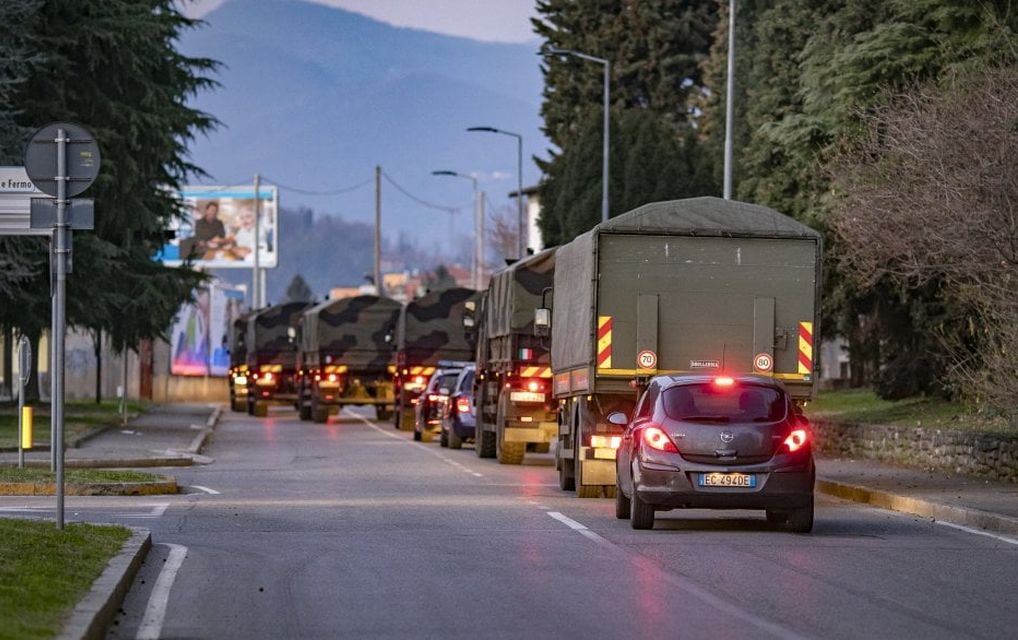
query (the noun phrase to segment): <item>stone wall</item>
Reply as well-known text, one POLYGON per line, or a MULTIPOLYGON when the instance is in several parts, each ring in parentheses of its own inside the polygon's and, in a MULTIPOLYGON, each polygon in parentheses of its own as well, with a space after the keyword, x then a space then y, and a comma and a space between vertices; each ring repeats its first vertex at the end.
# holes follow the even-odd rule
POLYGON ((816 450, 823 454, 876 460, 1018 483, 1018 435, 970 432, 928 428, 839 423, 819 419, 812 421, 816 450))

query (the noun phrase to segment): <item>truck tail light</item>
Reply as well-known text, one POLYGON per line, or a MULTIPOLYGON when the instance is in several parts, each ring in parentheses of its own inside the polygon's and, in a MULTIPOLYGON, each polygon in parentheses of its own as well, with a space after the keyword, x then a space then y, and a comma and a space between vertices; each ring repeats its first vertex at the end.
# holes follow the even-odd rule
POLYGON ((804 429, 795 429, 788 434, 783 443, 789 453, 793 453, 805 446, 808 441, 808 431, 804 429))
POLYGON ((596 448, 605 448, 618 449, 621 443, 621 436, 591 435, 591 447, 596 448))
POLYGON ((527 390, 531 392, 536 392, 541 389, 541 385, 540 381, 536 380, 530 380, 527 384, 527 390))
POLYGON ((328 375, 328 381, 333 382, 337 381, 338 380, 338 376, 333 373, 328 375))
POLYGON ((679 453, 678 449, 667 434, 661 428, 654 426, 649 426, 643 429, 642 437, 645 444, 652 449, 659 451, 673 453, 679 453))
POLYGON ((273 375, 271 372, 268 372, 264 373, 264 380, 268 381, 272 381, 273 379, 273 375))
POLYGON ((459 397, 456 401, 456 408, 459 413, 463 414, 467 414, 471 413, 471 405, 469 399, 464 397, 459 397))

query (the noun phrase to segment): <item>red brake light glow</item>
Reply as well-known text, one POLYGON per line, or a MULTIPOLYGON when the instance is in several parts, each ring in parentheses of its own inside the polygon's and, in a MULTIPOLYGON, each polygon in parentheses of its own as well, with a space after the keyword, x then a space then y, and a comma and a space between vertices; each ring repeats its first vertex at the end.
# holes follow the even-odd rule
POLYGON ((471 412, 471 406, 468 398, 461 397, 456 399, 456 408, 459 413, 467 414, 471 412))
POLYGON ((648 426, 643 431, 643 439, 645 444, 649 447, 658 451, 674 453, 679 453, 678 449, 665 432, 657 426, 648 426))
POLYGON ((329 381, 333 382, 337 381, 338 378, 336 374, 329 374, 328 379, 329 381))
POLYGON ((802 429, 795 429, 787 436, 783 443, 787 448, 789 452, 795 452, 804 446, 808 439, 808 434, 806 430, 802 429))
POLYGON ((264 379, 268 381, 274 380, 273 379, 273 374, 269 372, 264 374, 264 379))
POLYGON ((537 392, 540 388, 540 382, 535 380, 530 380, 527 387, 530 392, 537 392))
POLYGON ((414 382, 417 384, 422 385, 426 382, 423 376, 418 376, 414 378, 414 382))
POLYGON ((734 385, 734 379, 726 376, 716 377, 714 380, 714 384, 719 387, 730 387, 734 385))

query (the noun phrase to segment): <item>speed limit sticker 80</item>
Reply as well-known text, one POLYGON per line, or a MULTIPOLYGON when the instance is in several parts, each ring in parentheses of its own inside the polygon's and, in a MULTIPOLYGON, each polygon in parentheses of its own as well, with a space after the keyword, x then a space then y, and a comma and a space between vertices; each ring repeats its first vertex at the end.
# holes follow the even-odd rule
POLYGON ((773 359, 771 355, 765 352, 757 354, 754 358, 754 370, 762 372, 770 372, 773 368, 773 359))

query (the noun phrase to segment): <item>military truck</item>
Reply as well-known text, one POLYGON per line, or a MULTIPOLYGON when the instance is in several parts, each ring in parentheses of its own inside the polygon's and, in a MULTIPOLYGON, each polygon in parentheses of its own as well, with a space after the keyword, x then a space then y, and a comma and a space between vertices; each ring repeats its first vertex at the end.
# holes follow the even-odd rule
POLYGON ((492 276, 475 322, 478 338, 476 359, 475 396, 477 411, 475 450, 480 457, 496 457, 501 464, 521 464, 528 447, 545 453, 558 434, 556 401, 552 398, 549 341, 534 334, 534 309, 540 307, 546 292, 552 288, 555 268, 555 249, 548 249, 513 264, 492 276))
POLYGON ((402 305, 394 300, 373 295, 360 295, 355 297, 325 301, 304 311, 301 323, 298 362, 299 413, 301 419, 322 423, 326 422, 330 413, 337 413, 345 406, 373 405, 378 420, 389 420, 394 403, 393 376, 395 368, 391 363, 394 347, 396 326, 402 305))
POLYGON ((478 292, 464 288, 452 288, 441 291, 432 292, 407 304, 401 311, 397 328, 394 386, 395 399, 394 422, 397 428, 407 431, 414 430, 415 406, 430 377, 441 362, 466 363, 473 359, 473 347, 468 341, 463 321, 467 301, 477 302, 478 292))
POLYGON ((252 313, 240 315, 231 325, 230 339, 230 365, 227 378, 229 389, 231 410, 237 412, 245 412, 247 404, 248 380, 248 372, 246 360, 246 348, 245 344, 247 329, 247 323, 252 313))
POLYGON ((246 343, 246 362, 248 373, 247 409, 249 414, 261 417, 267 416, 269 404, 284 404, 296 407, 297 401, 296 376, 297 342, 297 332, 302 313, 309 305, 303 302, 291 302, 270 307, 251 314, 247 322, 246 343))
POLYGON ((793 398, 800 402, 813 398, 815 387, 813 344, 817 341, 822 245, 820 233, 766 207, 712 198, 695 198, 648 204, 596 226, 557 250, 552 309, 540 308, 535 321, 539 332, 550 330, 554 396, 559 402, 559 439, 556 456, 560 486, 584 498, 612 494, 615 486, 615 454, 622 428, 609 424, 605 416, 618 409, 629 413, 640 390, 652 375, 677 372, 766 374, 783 381, 793 398))

